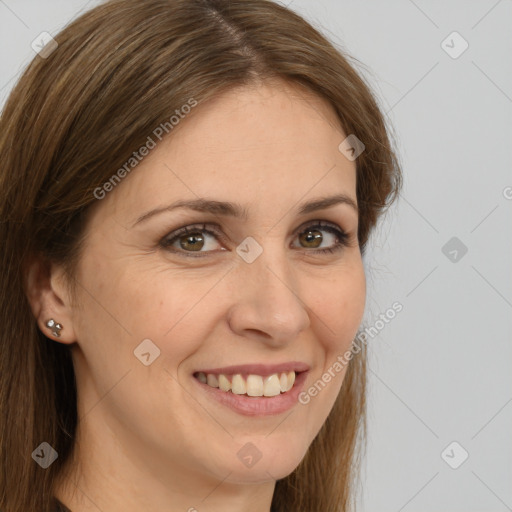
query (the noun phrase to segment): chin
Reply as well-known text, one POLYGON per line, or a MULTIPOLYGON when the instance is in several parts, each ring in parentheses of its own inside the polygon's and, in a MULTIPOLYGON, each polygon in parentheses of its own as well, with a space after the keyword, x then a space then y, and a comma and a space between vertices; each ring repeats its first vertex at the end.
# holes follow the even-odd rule
POLYGON ((300 462, 300 460, 296 460, 292 461, 283 461, 279 465, 267 464, 262 464, 258 463, 251 468, 242 468, 239 466, 230 468, 226 468, 227 472, 231 472, 226 480, 228 482, 239 484, 257 484, 276 481, 286 477, 294 471, 300 462))
POLYGON ((290 436, 287 440, 276 437, 273 443, 270 440, 271 433, 269 437, 247 437, 243 443, 237 443, 237 447, 234 451, 234 457, 222 458, 216 472, 222 475, 222 479, 228 474, 226 481, 234 483, 260 483, 278 480, 284 478, 293 472, 301 462, 309 446, 304 445, 303 440, 296 439, 296 443, 290 442, 290 436))

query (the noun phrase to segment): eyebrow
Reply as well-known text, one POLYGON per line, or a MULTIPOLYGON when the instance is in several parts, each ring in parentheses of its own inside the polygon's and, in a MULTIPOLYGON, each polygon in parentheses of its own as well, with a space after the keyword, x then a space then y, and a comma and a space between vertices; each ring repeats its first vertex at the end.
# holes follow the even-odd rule
MULTIPOLYGON (((237 203, 225 202, 200 198, 192 200, 183 200, 177 201, 168 206, 158 208, 145 213, 136 220, 132 227, 161 213, 181 208, 184 208, 199 212, 219 215, 230 216, 246 221, 249 215, 246 208, 237 203)), ((352 197, 344 194, 338 194, 333 196, 316 198, 316 199, 301 204, 298 209, 298 214, 303 215, 319 210, 325 209, 340 204, 346 204, 359 213, 358 205, 352 197)))

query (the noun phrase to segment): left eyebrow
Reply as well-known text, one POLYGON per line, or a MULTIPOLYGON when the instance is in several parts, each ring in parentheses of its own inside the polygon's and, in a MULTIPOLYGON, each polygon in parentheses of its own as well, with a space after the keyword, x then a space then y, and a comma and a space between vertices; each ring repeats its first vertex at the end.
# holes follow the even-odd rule
POLYGON ((346 204, 356 211, 356 213, 360 213, 358 207, 356 200, 349 196, 344 194, 338 194, 338 195, 320 198, 304 203, 299 207, 298 212, 299 214, 303 215, 319 210, 328 208, 334 206, 338 204, 346 204))
MULTIPOLYGON (((145 213, 136 220, 132 227, 158 214, 180 208, 184 208, 204 213, 209 213, 217 215, 232 216, 246 221, 248 218, 248 210, 237 203, 226 202, 201 198, 192 200, 182 200, 175 202, 168 206, 155 209, 145 213)), ((298 214, 303 215, 319 210, 325 209, 340 204, 346 204, 359 213, 357 202, 350 196, 343 194, 339 194, 333 196, 317 198, 302 204, 298 207, 298 214)))

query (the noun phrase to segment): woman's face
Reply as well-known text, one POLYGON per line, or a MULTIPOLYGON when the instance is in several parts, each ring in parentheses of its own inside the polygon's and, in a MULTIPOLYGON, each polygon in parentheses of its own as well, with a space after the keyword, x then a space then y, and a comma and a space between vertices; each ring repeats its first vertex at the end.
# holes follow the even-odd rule
MULTIPOLYGON (((111 467, 118 473, 139 471, 186 488, 190 481, 255 483, 283 478, 296 468, 329 414, 342 384, 345 368, 305 405, 297 401, 297 392, 309 389, 350 347, 362 318, 365 302, 365 276, 357 239, 358 213, 350 204, 339 202, 328 207, 300 212, 304 204, 338 195, 348 196, 356 203, 356 166, 337 147, 348 136, 339 129, 334 112, 320 99, 283 85, 238 89, 193 110, 126 178, 94 206, 87 229, 87 241, 77 275, 80 307, 70 311, 74 336, 73 354, 79 396, 80 442, 99 474, 111 467), (234 373, 249 374, 250 388, 257 394, 271 372, 280 375, 295 363, 308 370, 296 379, 302 386, 274 397, 252 398, 213 388, 199 381, 195 372, 242 365, 263 365, 226 372, 228 382, 234 373), (216 203, 215 212, 184 207, 170 208, 177 201, 199 201, 216 203), (219 203, 229 203, 247 215, 240 218, 219 203), (223 401, 228 395, 237 402, 234 406, 223 401), (346 240, 336 234, 337 229, 347 234, 346 240), (159 213, 140 219, 157 208, 159 213), (188 226, 188 235, 177 231, 188 226), (276 369, 264 365, 284 365, 276 369)), ((275 393, 276 377, 266 382, 268 394, 275 393)), ((237 378, 236 387, 246 380, 237 378)))

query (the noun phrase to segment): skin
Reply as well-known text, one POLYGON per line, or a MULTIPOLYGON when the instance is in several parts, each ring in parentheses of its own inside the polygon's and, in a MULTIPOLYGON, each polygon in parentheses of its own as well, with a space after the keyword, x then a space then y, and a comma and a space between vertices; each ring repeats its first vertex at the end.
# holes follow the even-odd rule
MULTIPOLYGON (((294 471, 327 418, 341 387, 346 370, 337 374, 316 397, 279 415, 246 417, 214 402, 192 383, 194 370, 255 362, 268 364, 302 360, 311 366, 304 389, 311 387, 351 345, 364 314, 366 282, 357 236, 358 214, 348 204, 340 204, 305 215, 297 214, 298 203, 343 192, 356 202, 356 167, 337 148, 345 136, 331 107, 320 98, 283 82, 236 89, 195 108, 117 187, 91 209, 84 252, 78 268, 78 303, 73 304, 62 269, 53 264, 46 274, 37 263, 29 271, 30 302, 41 330, 54 341, 70 345, 77 380, 79 425, 74 455, 63 472, 55 495, 75 512, 105 510, 179 512, 269 512, 276 481, 294 471), (184 210, 168 211, 133 226, 137 218, 151 209, 198 197, 239 203, 248 210, 248 220, 184 210), (198 223, 218 223, 224 241, 204 232, 203 258, 187 257, 186 235, 174 243, 175 254, 158 245, 176 229, 198 223), (347 246, 331 254, 315 253, 316 247, 298 235, 318 220, 334 223, 348 234, 347 246), (264 248, 262 254, 249 265, 235 252, 238 245, 250 235, 264 248), (147 337, 161 350, 160 356, 147 367, 134 356, 133 350, 147 337), (263 455, 250 469, 240 462, 236 452, 251 441, 263 455), (64 326, 60 339, 51 335, 44 321, 53 317, 64 326)), ((322 228, 320 249, 336 245, 336 237, 322 228)))

